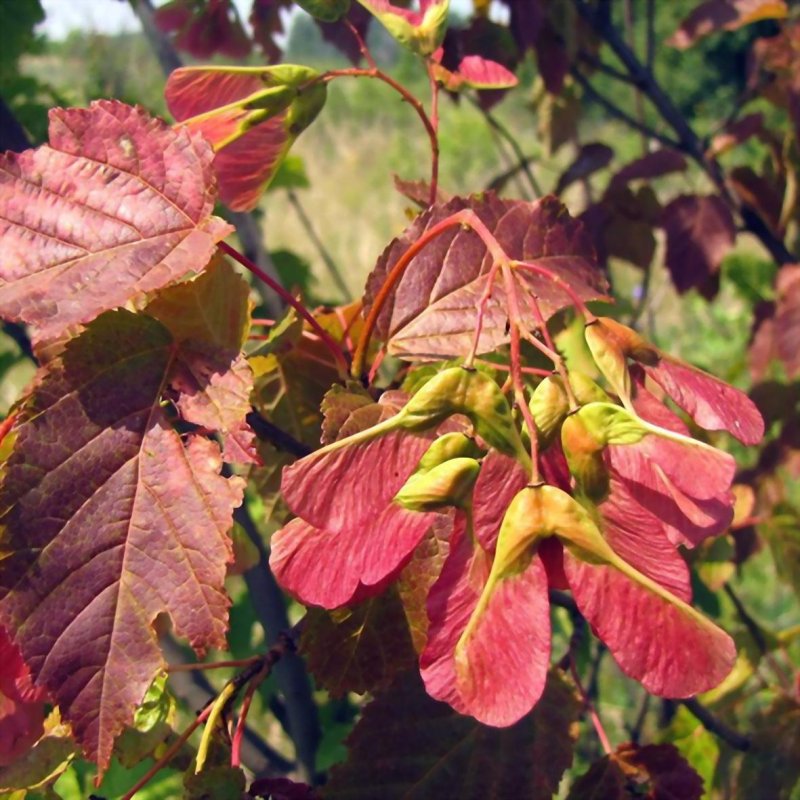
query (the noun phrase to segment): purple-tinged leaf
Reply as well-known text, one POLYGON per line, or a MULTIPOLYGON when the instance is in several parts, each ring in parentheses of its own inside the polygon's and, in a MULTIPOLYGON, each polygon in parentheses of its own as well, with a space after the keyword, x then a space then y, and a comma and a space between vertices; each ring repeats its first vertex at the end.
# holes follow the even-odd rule
POLYGON ((736 147, 754 136, 766 136, 764 126, 764 115, 760 112, 754 112, 741 117, 728 125, 719 133, 714 136, 706 153, 707 157, 716 157, 736 147))
POLYGON ((674 150, 666 149, 661 149, 641 157, 629 163, 620 169, 612 178, 611 185, 616 186, 626 184, 636 180, 650 180, 670 173, 684 171, 687 167, 687 163, 683 155, 674 150))
POLYGON ((4 508, 2 548, 7 555, 0 563, 0 619, 17 632, 17 641, 38 685, 48 687, 87 755, 106 768, 115 737, 130 720, 162 662, 152 626, 158 614, 169 613, 177 636, 187 638, 196 651, 225 646, 228 600, 223 589, 233 508, 242 501, 242 480, 220 476, 222 462, 217 444, 203 437, 175 432, 162 406, 162 389, 169 379, 176 350, 166 329, 152 318, 120 311, 104 315, 71 342, 41 377, 17 424, 15 445, 0 488, 0 504, 4 508))
POLYGON ((717 274, 723 259, 733 246, 736 235, 736 228, 730 209, 718 196, 681 195, 669 203, 663 210, 661 224, 665 232, 667 241, 666 264, 676 288, 682 294, 692 288, 705 289, 717 274))
POLYGON ((395 589, 391 587, 380 596, 371 598, 353 607, 330 612, 315 608, 309 610, 305 619, 301 642, 301 651, 306 657, 309 669, 318 687, 326 689, 333 697, 341 697, 350 691, 362 694, 386 687, 398 673, 414 667, 416 658, 404 609, 395 589))
POLYGON ((259 463, 254 449, 254 434, 244 419, 250 410, 250 397, 253 387, 253 375, 249 364, 240 350, 246 340, 249 327, 249 286, 223 259, 216 259, 200 276, 163 291, 146 307, 146 313, 164 323, 179 345, 170 382, 173 398, 183 419, 208 430, 218 431, 222 439, 225 460, 230 463, 259 463))
POLYGON ((650 798, 654 800, 700 800, 704 795, 702 779, 672 744, 648 745, 642 747, 632 744, 624 744, 592 765, 588 772, 578 778, 571 789, 567 800, 627 800, 633 797, 630 787, 635 786, 636 796, 650 798))
POLYGON ((168 33, 176 33, 175 46, 179 49, 184 50, 197 59, 207 59, 217 53, 236 59, 246 57, 250 52, 251 44, 232 5, 230 0, 223 0, 199 6, 194 0, 172 0, 154 11, 154 20, 160 29, 168 33))
POLYGON ((37 342, 54 338, 71 326, 84 323, 147 292, 159 289, 207 265, 217 243, 233 229, 211 214, 215 198, 211 150, 200 137, 172 129, 143 110, 114 101, 97 101, 87 109, 55 109, 50 112, 50 144, 18 154, 9 153, 0 158, 0 235, 3 239, 3 253, 0 259, 0 315, 31 324, 37 342))
MULTIPOLYGON (((436 359, 461 356, 469 352, 474 336, 476 308, 486 288, 491 259, 479 237, 472 231, 456 227, 432 240, 411 262, 389 296, 378 318, 377 334, 387 342, 389 353, 408 359, 436 359)), ((580 224, 569 217, 561 203, 551 196, 534 203, 502 200, 489 192, 479 198, 455 198, 420 215, 415 222, 382 253, 368 281, 364 302, 367 313, 389 272, 405 251, 431 227, 462 209, 471 208, 493 233, 510 258, 536 263, 567 282, 583 300, 604 299, 607 286, 602 273, 594 267, 594 250, 580 224)), ((487 352, 508 341, 505 287, 498 278, 487 306, 478 351, 487 352)), ((515 273, 519 290, 536 296, 545 319, 573 302, 557 283, 541 275, 520 270, 515 273)), ((522 316, 533 329, 537 323, 523 302, 522 316)))
POLYGON ((601 143, 593 142, 582 146, 570 166, 562 173, 557 182, 554 193, 560 195, 564 190, 577 181, 585 179, 607 166, 612 160, 614 153, 613 148, 601 143))
POLYGON ((686 49, 705 36, 722 30, 729 31, 736 30, 746 25, 766 19, 785 19, 789 13, 785 0, 706 0, 701 3, 681 22, 680 26, 667 43, 679 49, 686 49))
POLYGON ((319 796, 312 787, 304 783, 299 783, 283 777, 279 778, 259 778, 252 783, 248 790, 248 795, 257 798, 265 798, 269 800, 321 800, 319 796))
POLYGON ((548 677, 544 695, 534 710, 512 727, 501 729, 486 727, 433 700, 426 694, 415 672, 403 676, 365 708, 363 715, 347 742, 349 753, 346 763, 335 767, 325 790, 325 800, 354 800, 365 797, 379 797, 386 800, 457 797, 461 800, 485 800, 490 797, 541 800, 554 796, 564 772, 571 762, 580 705, 574 692, 554 670, 548 677))

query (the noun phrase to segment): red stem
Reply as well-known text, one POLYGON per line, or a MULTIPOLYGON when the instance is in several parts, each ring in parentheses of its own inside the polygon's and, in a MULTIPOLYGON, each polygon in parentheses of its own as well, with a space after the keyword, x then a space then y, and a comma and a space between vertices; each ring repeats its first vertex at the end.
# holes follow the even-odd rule
POLYGON ((357 29, 350 20, 345 17, 343 20, 346 26, 350 31, 356 40, 361 53, 371 68, 375 70, 378 70, 377 64, 372 55, 364 40, 357 29))
POLYGON ((411 260, 432 240, 450 228, 463 225, 473 230, 483 241, 495 263, 508 263, 508 258, 500 245, 481 219, 470 209, 464 209, 446 218, 425 231, 405 252, 392 267, 375 298, 364 325, 352 362, 351 374, 355 379, 360 379, 364 370, 364 363, 368 346, 381 311, 393 288, 402 276, 411 260))
POLYGON ((213 704, 209 703, 206 707, 169 748, 120 800, 132 800, 138 791, 144 787, 156 774, 168 764, 193 733, 206 719, 210 713, 213 704))
POLYGON ((576 668, 574 656, 570 656, 570 671, 583 701, 585 707, 589 714, 605 754, 609 756, 613 749, 594 705, 584 689, 576 668))
POLYGON ((439 122, 438 104, 439 96, 439 84, 434 75, 432 62, 428 61, 427 66, 431 90, 431 108, 430 119, 433 129, 437 133, 435 147, 432 142, 432 156, 431 179, 429 199, 429 205, 433 206, 436 201, 438 189, 439 157, 438 132, 439 122))
POLYGON ((564 291, 571 299, 574 305, 585 318, 587 323, 596 319, 594 315, 590 312, 585 303, 569 285, 565 280, 547 268, 529 262, 513 261, 511 263, 513 268, 518 268, 539 274, 546 277, 561 287, 564 291))
POLYGON ((241 748, 246 727, 246 720, 255 692, 262 681, 270 673, 271 665, 266 659, 261 670, 248 684, 243 700, 232 741, 231 754, 231 766, 235 768, 241 766, 241 748))
POLYGON ((270 287, 274 291, 303 318, 318 335, 330 351, 336 362, 340 377, 346 379, 348 372, 348 367, 346 359, 342 350, 326 331, 322 327, 305 306, 276 282, 265 272, 247 257, 222 240, 218 245, 221 250, 232 257, 270 287))
POLYGON ((423 105, 408 89, 374 65, 371 69, 357 68, 349 68, 330 70, 315 80, 329 81, 341 77, 362 77, 380 80, 388 85, 413 107, 421 121, 428 135, 430 143, 432 164, 431 169, 432 178, 431 182, 432 196, 431 205, 435 199, 437 190, 438 174, 439 148, 437 129, 426 112, 423 105))
MULTIPOLYGON (((553 375, 552 370, 522 366, 520 369, 523 374, 528 374, 540 377, 549 377, 553 375)), ((486 359, 477 358, 476 361, 487 366, 506 372, 510 372, 511 368, 510 365, 506 364, 493 362, 486 359)))

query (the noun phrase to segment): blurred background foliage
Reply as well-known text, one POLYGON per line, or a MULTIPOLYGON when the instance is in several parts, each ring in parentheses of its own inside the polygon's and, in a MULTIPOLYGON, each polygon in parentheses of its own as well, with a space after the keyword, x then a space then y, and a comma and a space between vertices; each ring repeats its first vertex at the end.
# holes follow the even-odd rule
MULTIPOLYGON (((394 188, 393 175, 415 180, 427 173, 430 153, 417 117, 378 81, 335 81, 323 114, 299 139, 292 156, 257 212, 265 241, 282 281, 314 303, 342 303, 358 298, 365 279, 384 246, 406 226, 413 212, 407 199, 394 188), (345 286, 332 282, 325 258, 335 263, 345 286)), ((83 105, 96 98, 113 97, 166 116, 163 72, 142 33, 107 34, 86 28, 54 41, 42 32, 44 13, 37 0, 1 0, 0 98, 34 145, 46 140, 46 110, 53 105, 83 105)), ((766 651, 800 661, 800 539, 797 532, 798 482, 783 466, 775 474, 787 493, 786 514, 769 521, 770 531, 748 529, 708 544, 695 559, 696 600, 700 608, 736 635, 743 655, 734 678, 717 692, 715 708, 722 713, 740 702, 746 680, 761 680, 765 691, 747 696, 745 717, 768 707, 774 698, 758 644, 722 585, 735 575, 737 595, 766 639, 766 651)), ((584 98, 577 133, 551 157, 547 140, 548 112, 535 62, 530 57, 519 69, 520 85, 489 112, 496 125, 468 99, 441 99, 441 187, 448 193, 468 193, 490 187, 515 161, 497 126, 512 132, 544 192, 552 190, 582 144, 598 141, 613 146, 614 159, 587 184, 575 183, 563 195, 574 213, 601 194, 614 170, 642 154, 642 136, 608 119, 602 108, 584 98)), ((663 240, 645 287, 642 271, 612 258, 609 271, 623 312, 635 309, 644 290, 649 297, 640 325, 658 345, 742 387, 750 386, 747 353, 756 306, 774 299, 775 265, 752 238, 743 234, 722 266, 720 293, 710 302, 694 290, 678 296, 663 265, 663 240)), ((667 702, 641 726, 648 700, 587 637, 580 655, 596 683, 599 710, 612 740, 673 741, 720 798, 728 796, 730 776, 723 745, 682 708, 667 702)), ((667 92, 701 136, 715 132, 746 92, 746 58, 754 38, 775 33, 775 24, 767 20, 728 34, 707 37, 686 52, 659 45, 653 69, 667 92)), ((317 690, 322 730, 315 766, 322 773, 347 755, 343 742, 365 700, 355 695, 333 700, 317 690)), ((151 762, 129 768, 116 759, 100 788, 92 787, 94 771, 76 758, 54 787, 60 797, 71 800, 96 792, 108 798, 123 794, 151 762)), ((347 65, 303 11, 292 15, 286 36, 284 61, 327 68, 347 65)), ((263 651, 265 644, 245 579, 238 575, 228 579, 232 601, 230 653, 238 659, 263 651)), ((0 336, 0 413, 5 414, 35 370, 18 330, 8 325, 0 336)), ((261 684, 249 717, 270 753, 290 760, 295 757, 280 721, 285 712, 272 678, 261 684)), ((427 97, 427 78, 418 60, 395 44, 378 26, 372 26, 369 43, 382 66, 420 97, 427 97)), ((656 39, 662 43, 696 4, 695 0, 656 2, 656 39)), ((146 800, 176 797, 182 789, 181 758, 136 796, 146 800)), ((174 692, 185 699, 177 706, 168 702, 160 719, 180 731, 192 718, 197 705, 190 680, 174 692)), ((708 190, 704 176, 690 170, 660 181, 665 195, 708 190)), ((276 502, 276 475, 265 471, 249 503, 255 519, 263 519, 265 503, 276 502)), ((581 736, 570 776, 580 775, 602 754, 591 733, 581 736)), ((634 115, 635 93, 599 74, 596 88, 634 115)), ((566 611, 556 610, 554 653, 566 649, 571 628, 566 611)), ((744 145, 730 156, 730 164, 751 163, 764 157, 757 142, 744 145)), ((758 99, 747 110, 761 111, 773 125, 786 125, 780 111, 758 99)), ((529 187, 514 177, 503 188, 508 195, 530 196, 529 187)), ((222 669, 201 679, 216 688, 234 672, 222 669)), ((734 449, 745 467, 758 455, 734 449)), ((790 394, 782 413, 792 415, 798 399, 790 394)), ((300 619, 302 608, 288 604, 289 622, 300 619)), ((96 0, 97 9, 120 0, 96 0)), ((767 377, 782 379, 779 365, 767 377)), ((170 661, 191 655, 177 651, 170 661)))

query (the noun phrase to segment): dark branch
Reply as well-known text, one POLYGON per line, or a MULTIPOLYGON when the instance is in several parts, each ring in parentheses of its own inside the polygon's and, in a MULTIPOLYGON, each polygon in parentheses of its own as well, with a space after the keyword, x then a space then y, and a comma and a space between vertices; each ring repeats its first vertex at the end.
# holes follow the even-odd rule
MULTIPOLYGON (((677 135, 678 143, 671 145, 690 156, 708 175, 721 197, 730 208, 741 215, 747 229, 757 237, 778 263, 791 263, 796 260, 789 251, 783 241, 772 232, 755 211, 740 201, 729 189, 723 172, 716 159, 707 157, 701 138, 697 135, 685 117, 657 81, 651 68, 642 63, 613 24, 610 15, 610 4, 605 0, 596 8, 586 0, 573 0, 580 15, 610 47, 630 76, 665 121, 677 135)), ((637 130, 642 130, 642 126, 629 115, 621 116, 614 104, 605 99, 600 100, 595 91, 595 97, 607 110, 637 130)), ((589 83, 584 76, 580 82, 585 86, 589 83)), ((578 71, 573 68, 573 76, 578 71)))
MULTIPOLYGON (((288 732, 294 742, 298 760, 302 766, 303 777, 310 782, 314 781, 316 752, 320 739, 320 729, 317 708, 313 699, 311 684, 303 661, 298 655, 290 653, 284 656, 275 666, 273 673, 285 700, 288 732)), ((247 508, 244 504, 235 513, 235 519, 242 527, 260 554, 259 563, 245 573, 244 577, 254 610, 264 629, 266 641, 277 641, 282 632, 289 630, 290 626, 286 610, 286 601, 269 567, 269 551, 247 508)))
POLYGON ((610 100, 598 92, 591 84, 585 75, 581 73, 579 69, 572 67, 571 74, 576 82, 580 84, 587 96, 599 104, 611 115, 622 121, 630 127, 648 137, 658 141, 668 147, 675 149, 686 150, 679 141, 664 135, 652 128, 642 123, 626 112, 610 100))
POLYGON ((695 698, 679 700, 701 723, 708 731, 714 734, 735 749, 744 752, 750 749, 751 743, 748 738, 721 721, 695 698))
POLYGON ((296 439, 290 434, 265 418, 253 408, 247 416, 247 422, 259 438, 267 440, 280 450, 299 457, 304 457, 312 452, 311 448, 296 439))

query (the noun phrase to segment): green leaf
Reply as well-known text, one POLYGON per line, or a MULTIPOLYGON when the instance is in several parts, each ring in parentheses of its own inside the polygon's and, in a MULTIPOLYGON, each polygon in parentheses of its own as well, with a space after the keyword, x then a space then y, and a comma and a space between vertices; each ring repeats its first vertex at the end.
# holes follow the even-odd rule
POLYGON ((0 797, 7 797, 6 792, 22 791, 25 797, 24 790, 42 788, 51 784, 65 771, 76 754, 77 748, 68 726, 61 724, 59 712, 55 709, 45 723, 45 733, 33 747, 23 756, 10 765, 0 768, 0 797))
POLYGON ((305 622, 301 642, 301 649, 308 659, 309 668, 319 686, 328 690, 332 697, 340 697, 351 691, 361 694, 386 687, 398 673, 413 666, 416 659, 403 606, 395 589, 391 588, 383 594, 354 606, 329 612, 316 608, 309 609, 305 622))
POLYGON ((167 674, 163 673, 156 677, 145 695, 143 702, 135 711, 133 725, 127 728, 115 742, 115 753, 123 767, 130 768, 150 755, 172 732, 172 721, 175 715, 176 703, 167 686, 167 674))
POLYGON ((580 705, 572 689, 556 671, 550 674, 544 695, 533 711, 513 726, 503 729, 487 727, 452 710, 448 705, 433 700, 426 694, 417 671, 402 676, 365 708, 362 718, 348 739, 349 757, 345 764, 335 767, 323 793, 325 800, 362 800, 367 797, 394 800, 413 798, 458 798, 462 800, 485 800, 490 797, 524 800, 551 800, 564 772, 571 763, 580 705))
POLYGON ((302 157, 298 155, 290 154, 282 161, 275 174, 269 186, 269 191, 280 189, 303 189, 311 186, 306 170, 305 163, 302 157))
POLYGON ((710 792, 713 784, 713 780, 720 753, 720 746, 718 740, 688 711, 684 705, 679 705, 673 718, 665 734, 665 740, 674 745, 690 765, 701 776, 706 791, 710 792))

